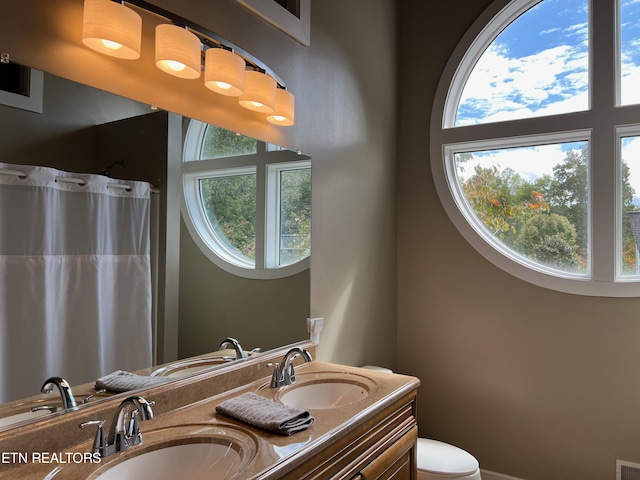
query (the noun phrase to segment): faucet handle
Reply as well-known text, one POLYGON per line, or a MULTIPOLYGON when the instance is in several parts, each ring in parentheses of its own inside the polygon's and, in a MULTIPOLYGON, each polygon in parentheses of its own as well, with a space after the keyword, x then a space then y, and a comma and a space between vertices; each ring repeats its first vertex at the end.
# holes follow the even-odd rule
POLYGON ((138 415, 141 413, 137 410, 133 410, 130 414, 127 427, 126 425, 125 436, 130 445, 136 445, 142 443, 142 437, 139 424, 138 415))
POLYGON ((97 430, 93 446, 93 453, 97 453, 102 457, 106 456, 107 444, 107 439, 106 434, 104 428, 105 420, 94 420, 90 421, 84 422, 79 425, 79 428, 83 429, 89 426, 97 426, 97 430))
POLYGON ((90 400, 99 395, 107 392, 107 390, 103 388, 102 389, 98 389, 94 392, 87 396, 82 399, 82 403, 85 404, 89 402, 90 400))
POLYGON ((283 383, 282 377, 282 373, 279 367, 279 363, 267 363, 266 367, 272 367, 274 368, 270 385, 271 388, 279 388, 283 383))

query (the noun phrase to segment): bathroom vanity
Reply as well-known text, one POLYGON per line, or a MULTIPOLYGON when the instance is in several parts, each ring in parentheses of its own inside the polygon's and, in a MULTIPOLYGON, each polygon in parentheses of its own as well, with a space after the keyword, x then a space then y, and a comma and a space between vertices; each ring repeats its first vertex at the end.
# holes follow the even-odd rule
MULTIPOLYGON (((420 381, 413 377, 315 361, 295 365, 295 383, 277 388, 271 387, 273 363, 281 360, 287 351, 283 349, 235 363, 227 367, 179 380, 143 391, 127 392, 153 402, 154 418, 139 423, 143 443, 101 458, 93 454, 96 421, 105 420, 107 426, 124 398, 122 395, 29 425, 0 433, 0 479, 109 480, 117 478, 158 478, 154 472, 166 473, 173 468, 177 478, 262 480, 341 479, 416 479, 416 391, 420 381), (285 437, 260 429, 216 412, 216 405, 248 392, 289 406, 307 408, 316 421, 308 428, 285 437), (80 429, 79 425, 88 422, 90 427, 80 429)), ((301 345, 314 353, 313 343, 301 345)))

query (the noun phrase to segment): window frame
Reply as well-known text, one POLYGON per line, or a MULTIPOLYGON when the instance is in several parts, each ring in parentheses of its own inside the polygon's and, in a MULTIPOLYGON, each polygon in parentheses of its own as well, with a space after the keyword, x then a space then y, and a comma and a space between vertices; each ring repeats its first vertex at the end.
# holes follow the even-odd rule
POLYGON ((44 77, 44 72, 32 68, 24 67, 28 68, 29 82, 29 91, 27 95, 23 95, 2 90, 0 90, 0 104, 29 111, 36 113, 43 113, 44 77))
MULTIPOLYGON (((266 250, 274 245, 267 240, 276 225, 272 225, 274 216, 269 213, 273 185, 268 185, 268 168, 277 168, 281 170, 294 165, 298 168, 311 168, 311 158, 301 153, 273 147, 265 142, 257 141, 258 153, 209 159, 198 160, 201 154, 201 148, 208 124, 195 120, 187 120, 182 165, 182 196, 181 211, 187 230, 202 253, 217 266, 230 274, 249 279, 275 279, 295 275, 310 268, 310 255, 293 264, 282 266, 275 266, 269 262, 273 255, 266 250), (244 262, 234 254, 220 241, 212 230, 202 202, 199 183, 200 179, 229 175, 255 173, 256 177, 256 240, 255 265, 244 262)), ((275 192, 275 196, 279 197, 279 192, 275 192)))
POLYGON ((430 163, 436 189, 446 213, 466 241, 489 261, 506 272, 529 283, 560 292, 589 296, 640 297, 640 277, 620 276, 621 254, 620 228, 621 201, 618 197, 621 190, 621 168, 619 133, 623 128, 640 129, 640 105, 619 106, 616 101, 619 97, 619 31, 614 22, 619 18, 620 0, 589 1, 589 110, 499 122, 454 127, 455 115, 464 85, 478 59, 485 49, 509 23, 539 1, 535 0, 494 0, 466 32, 451 56, 440 79, 431 113, 430 144, 430 163), (589 236, 590 278, 577 278, 535 266, 514 256, 515 251, 494 247, 472 224, 461 210, 455 197, 455 183, 447 157, 456 145, 490 144, 495 148, 506 148, 510 144, 525 145, 531 139, 549 139, 565 136, 571 138, 586 133, 589 137, 589 236), (594 30, 599 38, 598 45, 593 45, 594 30), (617 52, 612 59, 611 51, 617 52))
POLYGON ((284 268, 287 266, 279 266, 281 222, 281 196, 280 180, 282 171, 300 170, 311 168, 311 160, 302 160, 291 162, 282 162, 275 164, 271 163, 266 165, 266 207, 265 212, 266 216, 265 237, 265 264, 266 268, 284 268))
POLYGON ((300 0, 299 7, 299 16, 295 15, 288 10, 272 0, 235 0, 239 3, 247 8, 260 17, 296 40, 304 46, 310 46, 310 17, 311 13, 310 0, 300 0))
MULTIPOLYGON (((503 245, 501 241, 489 233, 473 210, 461 188, 456 172, 455 155, 459 153, 487 150, 526 147, 539 145, 585 141, 589 144, 591 133, 590 129, 581 131, 559 132, 542 135, 532 135, 525 138, 502 138, 462 143, 444 145, 444 159, 448 185, 458 209, 463 210, 462 215, 478 236, 494 249, 499 251, 511 261, 543 274, 551 275, 562 278, 583 281, 590 278, 590 263, 585 274, 558 270, 533 261, 518 252, 503 245)), ((587 246, 588 258, 592 258, 592 248, 589 234, 589 241, 587 246)), ((589 162, 587 168, 590 177, 591 162, 589 162)), ((589 197, 589 206, 592 201, 589 197)))
MULTIPOLYGON (((623 174, 622 161, 622 139, 626 137, 640 137, 640 123, 633 125, 627 125, 617 126, 615 130, 616 146, 616 176, 617 180, 616 185, 616 246, 617 246, 616 257, 618 260, 616 266, 616 277, 619 282, 640 282, 640 273, 634 274, 624 274, 622 254, 624 246, 623 229, 623 185, 622 178, 623 174)), ((640 257, 635 260, 638 263, 637 270, 640 265, 640 257)))

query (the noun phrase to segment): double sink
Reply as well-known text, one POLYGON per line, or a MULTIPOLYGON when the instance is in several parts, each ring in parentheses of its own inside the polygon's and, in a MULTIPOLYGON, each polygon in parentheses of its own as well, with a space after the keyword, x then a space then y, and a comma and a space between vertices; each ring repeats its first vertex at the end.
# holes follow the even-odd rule
POLYGON ((226 395, 216 401, 207 402, 195 407, 209 412, 209 421, 179 424, 157 429, 145 430, 146 422, 142 424, 144 440, 142 445, 133 447, 129 450, 101 459, 100 465, 87 474, 86 465, 79 467, 73 465, 58 467, 49 473, 45 480, 62 480, 84 478, 88 480, 167 479, 201 479, 224 480, 233 478, 260 454, 260 438, 264 438, 265 433, 246 425, 212 413, 215 408, 213 404, 250 390, 269 399, 291 407, 310 410, 312 415, 317 417, 319 413, 351 406, 369 397, 377 388, 376 382, 367 376, 352 372, 336 371, 311 371, 296 374, 297 380, 293 384, 278 388, 271 388, 269 382, 263 380, 226 395))

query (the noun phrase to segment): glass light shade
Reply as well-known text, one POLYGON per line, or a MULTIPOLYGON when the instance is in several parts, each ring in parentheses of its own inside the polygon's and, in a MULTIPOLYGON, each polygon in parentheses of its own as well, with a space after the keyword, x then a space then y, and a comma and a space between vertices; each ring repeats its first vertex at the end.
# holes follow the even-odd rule
POLYGON ((264 113, 272 113, 274 109, 277 84, 275 80, 266 74, 256 71, 249 70, 245 72, 245 85, 244 92, 239 98, 239 103, 244 107, 251 110, 264 113))
POLYGON ((206 51, 205 58, 204 83, 207 88, 217 93, 228 96, 240 96, 244 91, 245 62, 243 58, 233 52, 220 48, 210 48, 206 51))
POLYGON ((283 89, 279 88, 276 91, 276 99, 274 111, 270 114, 267 115, 267 120, 274 124, 282 126, 290 126, 294 124, 295 118, 295 98, 293 94, 283 89))
POLYGON ((136 59, 140 58, 142 23, 140 15, 124 5, 108 0, 84 0, 82 41, 87 47, 104 54, 123 59, 136 59))
POLYGON ((156 27, 155 46, 155 54, 156 66, 165 72, 180 78, 189 79, 195 79, 200 77, 201 67, 201 43, 198 37, 184 28, 169 24, 161 24, 156 27))

